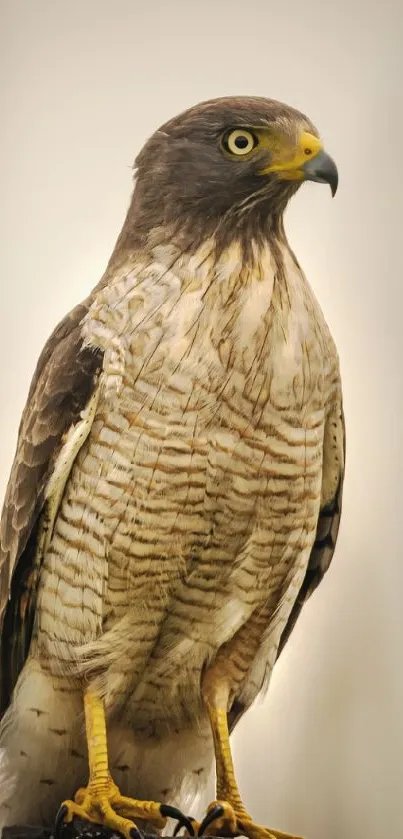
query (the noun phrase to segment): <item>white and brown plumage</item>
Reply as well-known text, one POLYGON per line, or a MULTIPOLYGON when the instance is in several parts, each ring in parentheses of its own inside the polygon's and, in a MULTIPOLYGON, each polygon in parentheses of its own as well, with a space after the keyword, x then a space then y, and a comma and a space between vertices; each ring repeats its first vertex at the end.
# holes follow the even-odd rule
POLYGON ((287 202, 304 179, 327 181, 335 192, 338 171, 323 150, 314 127, 302 114, 270 99, 220 99, 196 106, 161 128, 147 143, 137 160, 136 186, 125 223, 103 280, 56 329, 40 356, 23 416, 1 523, 2 660, 1 679, 3 773, 16 780, 0 804, 0 824, 52 822, 59 803, 87 783, 89 745, 90 785, 65 807, 66 817, 84 813, 129 834, 135 817, 163 825, 159 801, 189 806, 193 794, 204 786, 216 760, 218 819, 209 829, 259 838, 281 835, 255 826, 238 797, 226 735, 261 691, 305 601, 330 564, 338 531, 344 463, 344 424, 337 352, 320 308, 286 240, 282 218, 287 202), (106 711, 110 773, 123 795, 136 795, 137 802, 122 798, 110 779, 104 741, 104 707, 106 711))

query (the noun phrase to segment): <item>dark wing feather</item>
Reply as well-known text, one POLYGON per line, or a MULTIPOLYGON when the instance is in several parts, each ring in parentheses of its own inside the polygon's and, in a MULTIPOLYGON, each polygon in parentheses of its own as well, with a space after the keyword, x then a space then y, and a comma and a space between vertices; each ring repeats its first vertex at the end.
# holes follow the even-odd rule
MULTIPOLYGON (((343 487, 344 480, 346 447, 345 426, 343 410, 341 403, 336 418, 332 417, 331 426, 337 433, 331 432, 336 445, 331 447, 331 466, 337 469, 338 473, 337 489, 334 495, 322 508, 319 514, 315 540, 311 553, 304 580, 281 638, 277 658, 281 653, 295 625, 304 604, 319 584, 329 567, 333 557, 337 540, 341 516, 343 487)), ((325 448, 325 464, 327 453, 325 448)))
POLYGON ((333 557, 337 539, 341 515, 343 481, 341 478, 337 493, 332 502, 320 511, 316 537, 305 576, 304 581, 289 617, 287 624, 282 634, 277 657, 278 658, 290 636, 304 604, 320 583, 329 567, 333 557))
POLYGON ((77 422, 93 391, 102 363, 102 351, 82 346, 81 322, 88 310, 89 300, 75 308, 56 328, 43 349, 32 381, 19 430, 16 452, 6 492, 0 527, 0 619, 1 641, 0 676, 0 716, 8 705, 14 685, 28 653, 35 610, 38 571, 35 567, 36 544, 39 523, 46 509, 45 492, 56 459, 68 430, 77 422))

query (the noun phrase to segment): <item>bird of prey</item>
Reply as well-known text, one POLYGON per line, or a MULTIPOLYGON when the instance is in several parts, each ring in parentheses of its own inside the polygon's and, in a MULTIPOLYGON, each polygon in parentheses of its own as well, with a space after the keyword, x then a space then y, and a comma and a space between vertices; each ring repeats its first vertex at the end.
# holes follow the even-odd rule
POLYGON ((193 797, 205 787, 215 767, 215 796, 201 821, 182 818, 182 830, 268 839, 286 834, 256 824, 244 806, 235 778, 228 736, 267 682, 305 601, 330 565, 339 525, 344 464, 344 428, 338 354, 319 305, 287 241, 282 219, 287 203, 305 180, 327 183, 336 191, 338 174, 311 121, 295 109, 266 98, 230 97, 201 103, 166 123, 148 141, 136 159, 135 187, 127 216, 103 278, 90 294, 55 328, 39 359, 24 409, 1 521, 1 747, 4 779, 0 824, 51 823, 60 804, 58 825, 77 816, 115 828, 125 837, 136 836, 140 824, 162 829, 177 807, 194 816, 193 797))

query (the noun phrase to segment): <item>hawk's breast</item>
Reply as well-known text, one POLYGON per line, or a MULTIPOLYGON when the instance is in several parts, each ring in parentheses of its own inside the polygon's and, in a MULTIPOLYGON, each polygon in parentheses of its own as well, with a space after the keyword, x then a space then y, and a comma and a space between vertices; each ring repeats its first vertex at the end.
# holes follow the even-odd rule
POLYGON ((58 638, 57 650, 63 649, 67 667, 72 658, 71 646, 86 642, 88 667, 103 667, 108 673, 109 702, 124 706, 140 727, 151 717, 160 719, 191 713, 200 701, 200 674, 204 664, 260 606, 272 601, 274 610, 298 593, 314 537, 320 500, 324 414, 326 401, 326 332, 304 279, 287 254, 284 286, 276 277, 270 254, 265 254, 258 274, 233 269, 234 255, 214 270, 207 257, 197 265, 164 272, 155 262, 144 268, 140 279, 129 275, 101 293, 85 326, 87 338, 104 348, 106 359, 93 428, 72 469, 43 569, 39 633, 48 658, 56 655, 56 645, 49 640, 55 631, 55 614, 63 617, 63 638, 58 638))

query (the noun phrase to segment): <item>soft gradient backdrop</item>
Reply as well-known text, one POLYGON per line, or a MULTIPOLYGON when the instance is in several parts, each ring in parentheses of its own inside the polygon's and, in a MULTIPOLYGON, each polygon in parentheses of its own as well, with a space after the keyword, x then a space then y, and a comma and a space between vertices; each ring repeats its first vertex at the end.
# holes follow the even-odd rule
POLYGON ((1 7, 0 291, 0 493, 4 490, 13 455, 18 423, 37 356, 54 325, 99 280, 122 222, 131 192, 131 163, 146 138, 161 122, 199 100, 227 94, 258 94, 277 98, 304 110, 318 126, 340 169, 340 188, 333 202, 328 189, 312 184, 304 185, 287 213, 288 236, 320 300, 339 347, 343 374, 348 437, 348 461, 343 522, 335 560, 323 584, 309 603, 275 672, 268 697, 248 714, 235 734, 235 756, 244 797, 257 820, 317 839, 376 839, 403 836, 403 665, 402 448, 403 366, 402 311, 403 296, 402 145, 402 4, 398 2, 299 0, 195 0, 2 0, 1 7))

